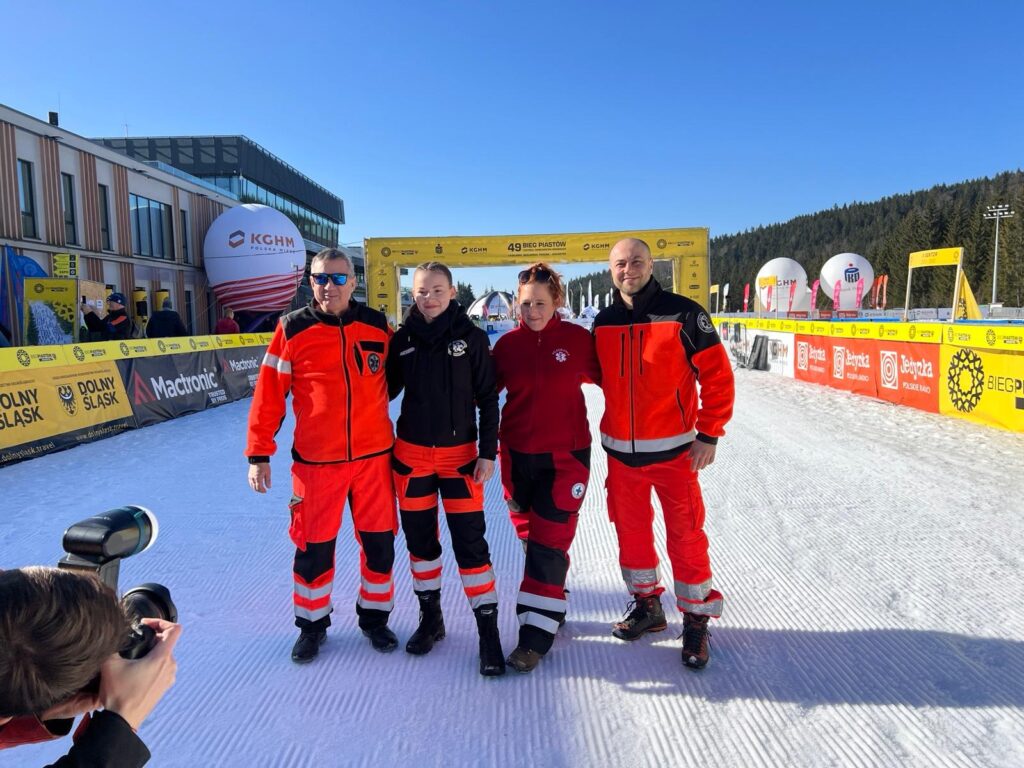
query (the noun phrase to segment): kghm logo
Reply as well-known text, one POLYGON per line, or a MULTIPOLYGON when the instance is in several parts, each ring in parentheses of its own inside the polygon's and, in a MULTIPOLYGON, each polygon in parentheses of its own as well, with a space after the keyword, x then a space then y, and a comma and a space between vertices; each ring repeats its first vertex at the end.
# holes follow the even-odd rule
POLYGON ((898 354, 894 351, 882 350, 880 353, 880 383, 883 388, 894 390, 899 390, 899 367, 898 354))
POLYGON ((69 415, 74 416, 77 411, 77 406, 73 388, 69 385, 58 385, 57 391, 60 402, 64 409, 69 415))
POLYGON ((947 376, 947 386, 949 395, 954 408, 963 413, 969 413, 977 406, 984 391, 984 371, 981 357, 972 350, 968 349, 960 349, 952 356, 947 376))
POLYGON ((228 244, 231 248, 236 248, 242 245, 245 241, 245 232, 241 230, 236 230, 229 235, 228 244))
POLYGON ((18 361, 22 366, 27 367, 31 364, 31 358, 29 354, 23 349, 19 349, 16 356, 18 361))

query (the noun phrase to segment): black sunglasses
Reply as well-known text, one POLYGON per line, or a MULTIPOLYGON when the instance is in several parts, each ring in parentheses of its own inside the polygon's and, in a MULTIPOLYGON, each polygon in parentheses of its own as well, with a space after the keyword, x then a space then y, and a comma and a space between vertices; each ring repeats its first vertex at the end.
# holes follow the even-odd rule
POLYGON ((552 272, 544 268, 532 268, 521 271, 518 276, 519 285, 530 283, 532 275, 534 282, 543 283, 551 282, 553 277, 552 272))
POLYGON ((326 286, 329 281, 336 286, 341 286, 347 283, 349 275, 345 273, 312 273, 311 277, 318 286, 326 286))

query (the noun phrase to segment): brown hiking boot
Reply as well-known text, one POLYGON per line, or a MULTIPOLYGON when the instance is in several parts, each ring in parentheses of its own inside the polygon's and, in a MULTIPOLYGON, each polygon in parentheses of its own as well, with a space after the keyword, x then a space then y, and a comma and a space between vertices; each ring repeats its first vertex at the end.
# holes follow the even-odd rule
POLYGON ((709 645, 708 616, 690 613, 684 613, 684 622, 682 656, 682 663, 689 668, 697 670, 704 668, 709 660, 709 645))
POLYGON ((542 657, 541 653, 518 645, 512 652, 506 660, 507 665, 520 673, 530 673, 538 664, 542 657))
POLYGON ((666 618, 658 595, 647 597, 637 597, 627 605, 627 615, 622 621, 613 625, 612 635, 618 638, 629 641, 635 640, 646 633, 662 631, 667 628, 666 618))

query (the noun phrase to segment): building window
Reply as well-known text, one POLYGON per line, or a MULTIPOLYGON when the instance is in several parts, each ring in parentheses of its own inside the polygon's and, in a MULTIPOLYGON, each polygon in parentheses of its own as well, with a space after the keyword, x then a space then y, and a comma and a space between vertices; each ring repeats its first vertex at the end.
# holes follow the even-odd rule
POLYGON ((181 229, 183 260, 185 264, 192 264, 189 249, 190 238, 188 224, 188 212, 182 208, 180 212, 181 222, 180 221, 181 229))
POLYGON ((74 245, 78 243, 76 229, 74 187, 74 177, 69 174, 62 173, 62 201, 64 212, 65 243, 69 245, 74 245))
POLYGON ((98 190, 100 225, 101 243, 101 249, 108 251, 112 250, 112 245, 110 233, 109 202, 109 193, 107 185, 99 184, 98 190))
POLYGON ((184 292, 184 309, 185 313, 184 322, 190 335, 194 335, 194 309, 193 304, 192 291, 186 289, 184 292))
POLYGON ((131 217, 133 254, 163 259, 174 259, 172 220, 173 211, 170 205, 133 194, 129 194, 131 217))
POLYGON ((32 163, 18 159, 19 200, 22 224, 23 237, 34 238, 38 237, 36 224, 32 167, 32 163))

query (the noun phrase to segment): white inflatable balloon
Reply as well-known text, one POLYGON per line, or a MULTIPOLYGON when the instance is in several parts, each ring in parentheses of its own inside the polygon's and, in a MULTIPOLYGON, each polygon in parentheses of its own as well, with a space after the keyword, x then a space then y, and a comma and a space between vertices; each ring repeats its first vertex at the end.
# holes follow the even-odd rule
POLYGON ((791 286, 796 285, 791 311, 809 311, 809 295, 807 291, 807 274, 803 267, 793 259, 785 257, 779 257, 768 262, 759 270, 755 284, 762 307, 768 307, 768 287, 761 287, 761 280, 765 278, 776 277, 779 285, 772 287, 770 309, 774 312, 777 307, 781 314, 789 311, 790 306, 789 301, 791 286))
POLYGON ((873 268, 864 256, 853 253, 840 253, 830 258, 823 266, 820 274, 821 282, 820 287, 829 299, 833 299, 835 283, 840 282, 840 300, 836 310, 855 310, 860 308, 856 300, 857 284, 859 280, 863 279, 861 302, 868 297, 874 280, 873 268))
POLYGON ((305 266, 306 252, 304 241, 295 224, 281 212, 266 205, 245 204, 227 210, 212 223, 204 242, 204 265, 212 288, 220 305, 239 311, 280 311, 286 309, 294 297, 305 266))

